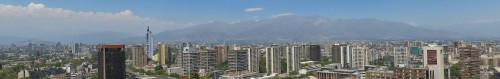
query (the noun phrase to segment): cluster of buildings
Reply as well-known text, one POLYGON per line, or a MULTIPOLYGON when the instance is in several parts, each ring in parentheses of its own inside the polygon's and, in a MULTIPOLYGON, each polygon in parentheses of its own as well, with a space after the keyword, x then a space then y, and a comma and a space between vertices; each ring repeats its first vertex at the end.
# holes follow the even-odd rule
MULTIPOLYGON (((271 79, 280 77, 330 79, 341 79, 345 78, 366 79, 447 79, 488 78, 488 75, 497 75, 500 68, 494 68, 497 72, 488 70, 488 68, 496 67, 500 67, 500 46, 493 41, 362 41, 340 42, 310 42, 306 43, 298 42, 274 43, 198 43, 158 42, 154 42, 151 32, 148 28, 147 33, 147 40, 145 44, 134 44, 88 45, 77 43, 67 47, 62 46, 65 50, 56 49, 52 51, 65 51, 73 54, 69 55, 81 57, 86 55, 78 52, 96 51, 97 63, 90 63, 97 66, 96 71, 99 79, 114 78, 123 79, 127 77, 127 66, 131 66, 138 69, 143 69, 147 71, 151 71, 160 66, 164 72, 171 74, 178 74, 185 78, 191 78, 194 76, 208 76, 218 79, 247 79, 251 78, 260 79, 271 79), (457 67, 461 70, 453 70, 457 67)), ((27 49, 35 50, 39 47, 27 45, 27 47, 17 48, 15 49, 27 49)))

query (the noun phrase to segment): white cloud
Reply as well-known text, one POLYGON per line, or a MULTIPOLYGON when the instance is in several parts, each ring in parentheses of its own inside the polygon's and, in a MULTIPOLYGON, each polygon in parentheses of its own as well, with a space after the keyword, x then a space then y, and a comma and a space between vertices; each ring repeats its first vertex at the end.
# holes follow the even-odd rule
POLYGON ((43 36, 39 34, 47 35, 48 34, 56 34, 67 35, 76 34, 80 32, 112 31, 116 31, 141 35, 146 27, 146 26, 150 26, 155 29, 154 31, 158 32, 166 30, 179 28, 181 27, 174 27, 174 22, 164 21, 154 19, 147 17, 135 16, 131 10, 124 10, 120 12, 115 13, 107 12, 94 12, 90 11, 86 12, 82 11, 76 11, 67 9, 59 8, 53 8, 47 7, 43 4, 30 3, 26 6, 11 5, 5 4, 0 4, 0 27, 3 29, 0 29, 0 34, 4 35, 9 34, 11 35, 20 31, 31 31, 25 34, 27 37, 32 36, 43 36))
POLYGON ((186 22, 186 26, 192 26, 196 25, 196 24, 192 22, 188 22, 187 24, 186 22))
POLYGON ((417 26, 419 25, 413 22, 408 22, 410 23, 406 23, 412 26, 417 26))
POLYGON ((243 11, 250 12, 255 12, 264 10, 264 8, 248 8, 243 11))
POLYGON ((478 20, 470 23, 494 23, 500 21, 497 19, 482 19, 480 20, 478 20))
POLYGON ((287 13, 282 13, 273 15, 270 17, 274 18, 276 17, 289 16, 294 15, 296 14, 289 12, 285 12, 287 13))

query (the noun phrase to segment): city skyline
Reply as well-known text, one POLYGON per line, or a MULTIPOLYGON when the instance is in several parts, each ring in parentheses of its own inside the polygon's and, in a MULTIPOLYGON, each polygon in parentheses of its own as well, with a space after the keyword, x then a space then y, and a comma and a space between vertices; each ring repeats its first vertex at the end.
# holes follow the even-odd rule
POLYGON ((196 1, 192 0, 172 1, 99 1, 95 0, 75 1, 71 0, 57 1, 21 1, 7 0, 0 2, 0 79, 472 79, 500 79, 500 8, 499 1, 433 1, 429 0, 409 1, 392 1, 388 0, 366 1, 326 1, 272 0, 238 1, 230 0, 196 1))
POLYGON ((253 2, 237 1, 159 1, 155 2, 137 1, 106 1, 95 3, 91 1, 1 1, 1 9, 0 13, 2 30, 0 30, 0 36, 10 36, 35 39, 53 40, 57 38, 70 38, 70 36, 81 35, 104 32, 119 32, 125 35, 138 36, 142 36, 144 30, 136 30, 151 26, 157 34, 166 31, 198 26, 215 22, 222 22, 231 24, 245 21, 270 19, 275 17, 291 15, 302 16, 323 16, 332 19, 363 19, 365 18, 406 23, 415 27, 442 30, 437 27, 462 26, 468 26, 472 25, 483 26, 491 26, 500 25, 498 22, 500 16, 495 14, 500 13, 495 7, 500 7, 494 3, 498 1, 268 1, 257 1, 253 2), (22 30, 30 32, 17 32, 22 30))

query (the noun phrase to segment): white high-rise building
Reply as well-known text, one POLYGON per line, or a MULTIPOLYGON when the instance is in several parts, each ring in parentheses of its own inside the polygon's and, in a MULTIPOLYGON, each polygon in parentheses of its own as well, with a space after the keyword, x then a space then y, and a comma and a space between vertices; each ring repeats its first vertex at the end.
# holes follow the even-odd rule
POLYGON ((277 73, 277 74, 281 73, 281 65, 280 67, 281 62, 279 61, 281 61, 280 57, 281 51, 279 46, 274 45, 270 47, 266 47, 265 51, 266 55, 265 54, 266 60, 266 70, 268 75, 270 74, 277 73))
POLYGON ((340 46, 340 54, 341 60, 340 58, 341 66, 344 68, 351 68, 351 63, 352 55, 351 50, 352 52, 352 46, 347 45, 344 45, 340 46))
POLYGON ((153 59, 152 58, 154 54, 154 48, 153 39, 153 35, 151 31, 149 30, 149 26, 147 29, 146 39, 147 39, 146 43, 147 43, 146 49, 147 49, 146 53, 147 53, 149 59, 153 59))
POLYGON ((394 47, 394 51, 393 49, 394 55, 393 54, 394 58, 394 66, 399 67, 404 67, 408 65, 409 59, 409 51, 408 47, 394 47))
POLYGON ((429 72, 434 76, 434 79, 444 79, 445 77, 445 68, 443 54, 444 56, 443 48, 444 47, 440 46, 434 44, 430 44, 427 46, 422 47, 422 49, 424 57, 424 67, 425 67, 429 68, 429 72))
POLYGON ((289 73, 293 71, 298 71, 300 66, 300 55, 302 50, 299 49, 302 49, 298 46, 287 46, 285 51, 286 55, 287 69, 287 73, 289 73))
POLYGON ((368 52, 368 48, 363 46, 356 46, 352 47, 351 67, 354 69, 364 69, 364 66, 367 65, 368 65, 367 56, 368 58, 367 54, 368 52))
POLYGON ((369 62, 368 59, 368 54, 367 56, 369 49, 368 47, 360 46, 354 46, 344 45, 346 46, 341 46, 341 63, 342 67, 346 68, 359 69, 364 69, 364 67, 366 64, 367 66, 369 62))
POLYGON ((251 72, 259 72, 259 66, 260 54, 260 50, 259 50, 256 48, 250 47, 252 48, 245 49, 247 50, 248 62, 248 66, 247 70, 251 72))

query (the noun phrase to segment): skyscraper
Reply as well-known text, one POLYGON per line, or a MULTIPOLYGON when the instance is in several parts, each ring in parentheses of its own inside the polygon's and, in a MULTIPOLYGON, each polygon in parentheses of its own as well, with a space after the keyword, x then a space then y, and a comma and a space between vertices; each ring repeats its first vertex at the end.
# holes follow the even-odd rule
POLYGON ((298 71, 300 67, 300 53, 301 51, 299 46, 287 46, 286 49, 285 54, 286 52, 286 57, 287 67, 286 65, 287 69, 287 73, 289 73, 293 71, 298 71))
POLYGON ((258 48, 251 47, 247 49, 247 53, 248 59, 247 57, 248 61, 248 66, 247 64, 248 68, 247 67, 248 71, 253 72, 259 72, 259 66, 260 54, 260 50, 256 49, 258 48))
POLYGON ((480 66, 481 64, 480 53, 476 46, 471 45, 467 45, 459 48, 460 52, 460 57, 461 71, 461 75, 462 79, 475 78, 479 78, 480 76, 480 66))
POLYGON ((136 45, 132 46, 132 61, 134 66, 138 67, 142 67, 146 65, 147 65, 147 55, 144 50, 144 47, 140 45, 136 45))
POLYGON ((281 52, 280 47, 276 45, 274 45, 270 47, 266 47, 265 51, 266 55, 265 53, 266 61, 266 70, 268 75, 270 74, 277 73, 281 73, 281 61, 280 63, 281 59, 280 57, 281 52))
POLYGON ((430 74, 433 74, 434 78, 435 79, 445 79, 445 68, 443 54, 443 48, 444 47, 433 44, 430 44, 427 46, 422 47, 422 49, 424 57, 424 67, 430 68, 429 69, 430 74))
POLYGON ((152 32, 149 30, 149 26, 147 29, 146 39, 147 41, 146 40, 147 45, 146 49, 147 48, 146 54, 147 52, 148 58, 148 59, 152 59, 153 55, 154 55, 154 51, 153 38, 152 32))
POLYGON ((124 49, 125 45, 98 45, 97 47, 99 50, 97 60, 98 58, 98 78, 101 79, 124 79, 126 78, 125 69, 126 68, 125 61, 126 60, 125 53, 124 49))

